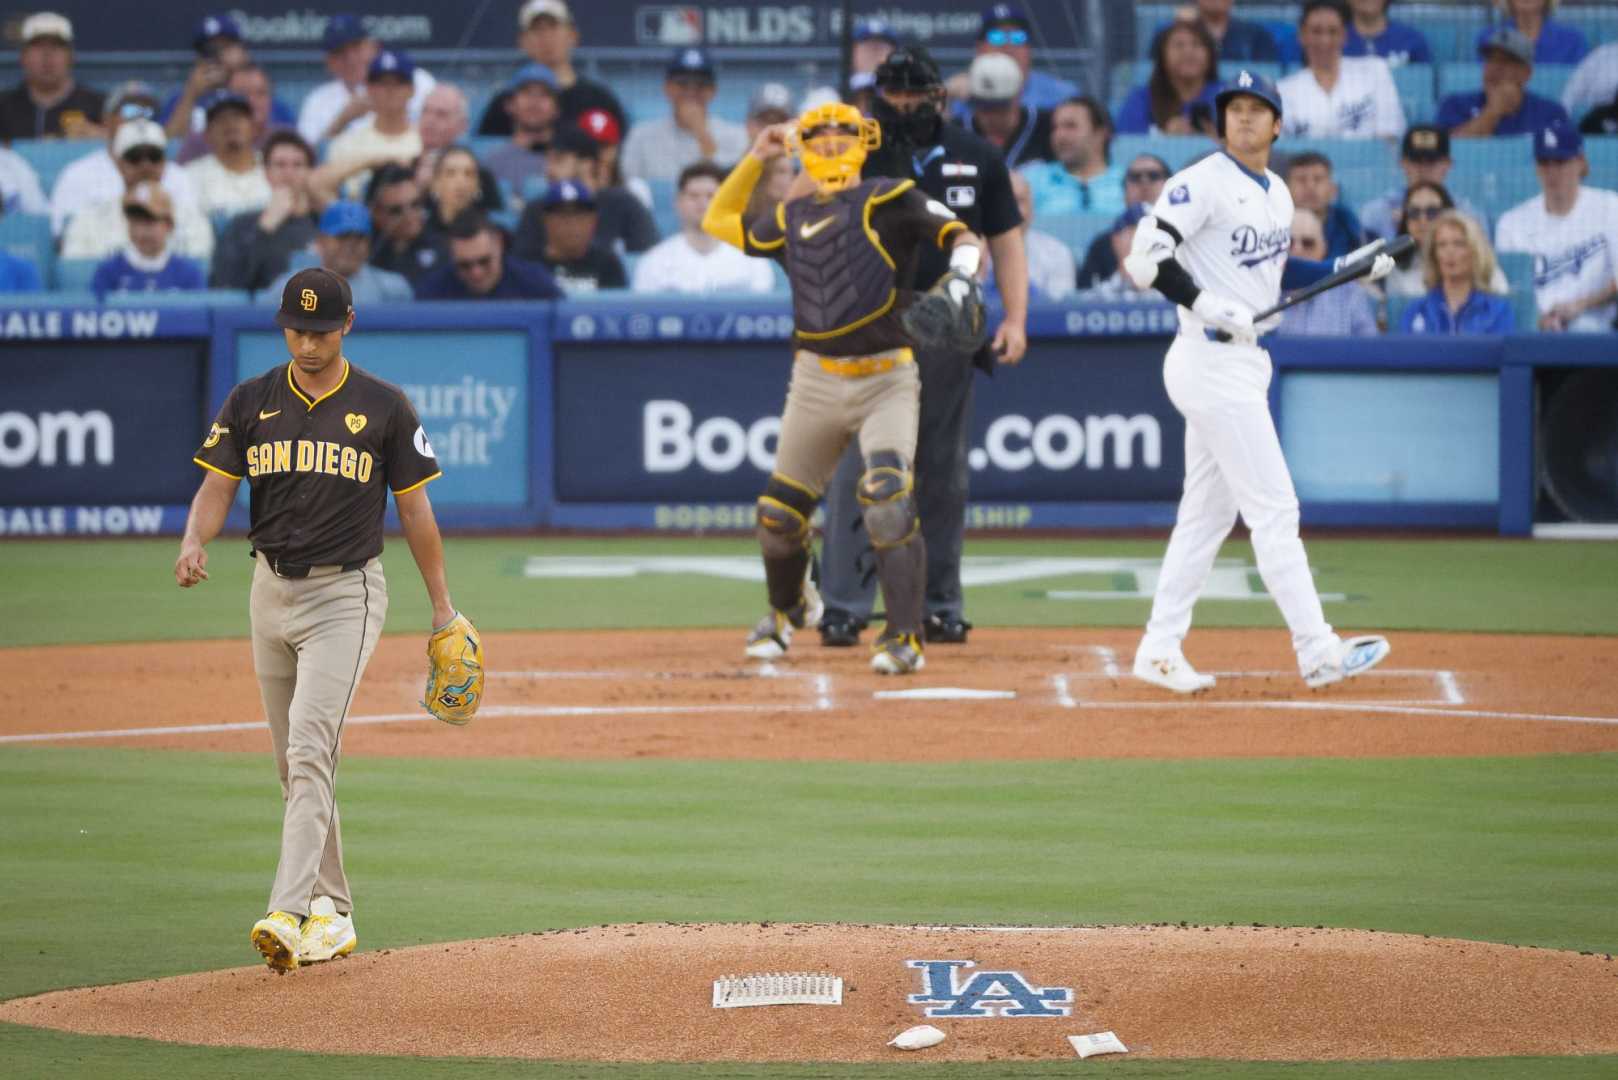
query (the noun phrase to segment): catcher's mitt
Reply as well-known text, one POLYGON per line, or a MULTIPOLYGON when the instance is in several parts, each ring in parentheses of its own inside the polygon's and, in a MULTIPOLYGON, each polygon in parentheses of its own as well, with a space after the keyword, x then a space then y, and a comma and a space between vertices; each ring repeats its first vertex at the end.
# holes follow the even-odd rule
POLYGON ((427 644, 429 666, 423 704, 431 715, 444 722, 458 726, 465 725, 473 718, 483 698, 484 674, 482 649, 478 633, 467 618, 458 613, 448 624, 434 630, 427 644))
POLYGON ((987 331, 983 292, 976 280, 956 270, 950 270, 902 313, 900 321, 916 346, 925 349, 941 349, 969 353, 976 352, 986 339, 987 331))

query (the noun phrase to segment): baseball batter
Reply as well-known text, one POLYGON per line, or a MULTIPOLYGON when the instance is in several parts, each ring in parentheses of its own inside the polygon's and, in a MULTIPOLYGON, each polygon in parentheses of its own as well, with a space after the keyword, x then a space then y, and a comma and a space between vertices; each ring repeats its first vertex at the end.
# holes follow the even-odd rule
MULTIPOLYGON (((1321 687, 1363 673, 1389 655, 1389 644, 1380 636, 1341 639, 1326 622, 1298 531, 1299 505, 1268 406, 1271 360, 1256 338, 1279 323, 1279 315, 1255 326, 1255 313, 1276 304, 1281 287, 1299 287, 1330 274, 1333 264, 1288 259, 1293 203, 1285 183, 1266 166, 1282 123, 1281 100, 1272 81, 1244 70, 1215 96, 1216 120, 1224 148, 1171 177, 1155 207, 1139 226, 1123 268, 1141 289, 1154 287, 1180 305, 1180 330, 1165 359, 1165 383, 1170 399, 1186 420, 1184 489, 1147 626, 1133 665, 1134 676, 1177 693, 1192 693, 1213 687, 1215 679, 1197 672, 1181 652, 1195 601, 1238 514, 1247 522, 1261 576, 1288 624, 1301 675, 1310 687, 1321 687)), ((1378 254, 1371 280, 1392 272, 1393 259, 1378 254)), ((1353 260, 1379 249, 1380 241, 1345 257, 1353 260)))
POLYGON ((464 622, 455 612, 446 582, 441 541, 424 486, 441 472, 414 410, 399 389, 355 367, 343 356, 343 341, 355 321, 350 291, 342 276, 319 268, 300 271, 286 285, 276 320, 283 330, 291 361, 233 388, 194 459, 207 472, 193 502, 174 572, 180 587, 191 587, 208 578, 206 544, 219 533, 242 478, 250 483, 250 543, 256 560, 250 602, 253 658, 285 800, 280 857, 266 915, 252 926, 251 939, 271 968, 281 971, 347 954, 356 947, 351 893, 344 869, 334 783, 344 718, 384 624, 389 596, 380 559, 387 492, 393 491, 401 525, 431 599, 435 626, 464 622))
POLYGON ((716 193, 702 225, 706 231, 748 253, 779 259, 792 287, 796 348, 773 474, 756 504, 770 610, 748 637, 746 655, 767 660, 785 654, 794 630, 819 623, 821 603, 808 579, 811 519, 848 441, 857 436, 866 467, 858 489, 889 619, 873 650, 872 668, 881 674, 906 674, 923 668, 925 547, 919 532, 912 472, 918 425, 919 381, 907 322, 914 295, 901 288, 924 244, 952 250, 950 271, 925 303, 942 302, 951 312, 974 308, 981 326, 981 293, 974 280, 982 244, 950 210, 916 190, 912 180, 859 178, 867 151, 879 145, 880 129, 851 106, 837 103, 808 110, 795 123, 767 127, 716 193), (789 144, 801 154, 804 169, 787 200, 744 220, 744 210, 767 161, 788 152, 789 144))

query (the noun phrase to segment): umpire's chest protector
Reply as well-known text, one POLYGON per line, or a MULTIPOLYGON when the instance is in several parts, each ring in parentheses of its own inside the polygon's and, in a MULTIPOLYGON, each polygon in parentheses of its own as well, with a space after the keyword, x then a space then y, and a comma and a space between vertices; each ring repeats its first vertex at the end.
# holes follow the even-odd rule
POLYGON ((810 339, 834 337, 864 325, 892 310, 896 299, 896 263, 884 247, 871 220, 875 208, 901 195, 913 185, 911 181, 880 178, 865 181, 824 200, 806 196, 786 204, 784 214, 786 245, 784 267, 791 286, 796 330, 800 337, 810 339))

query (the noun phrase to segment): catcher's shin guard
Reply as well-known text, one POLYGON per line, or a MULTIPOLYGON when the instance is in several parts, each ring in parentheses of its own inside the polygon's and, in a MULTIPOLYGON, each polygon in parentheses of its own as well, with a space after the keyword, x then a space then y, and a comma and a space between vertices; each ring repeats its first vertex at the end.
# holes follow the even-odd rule
POLYGON ((907 458, 897 451, 881 450, 873 453, 867 458, 865 471, 860 478, 858 496, 867 533, 877 551, 905 543, 919 528, 912 472, 907 458))
POLYGON ((784 612, 790 611, 802 603, 810 560, 809 521, 820 498, 807 488, 780 474, 772 474, 764 492, 757 501, 757 531, 763 556, 768 597, 772 610, 784 612))
POLYGON ((925 611, 926 565, 925 541, 917 530, 904 543, 876 550, 877 574, 886 612, 888 634, 921 635, 925 611))

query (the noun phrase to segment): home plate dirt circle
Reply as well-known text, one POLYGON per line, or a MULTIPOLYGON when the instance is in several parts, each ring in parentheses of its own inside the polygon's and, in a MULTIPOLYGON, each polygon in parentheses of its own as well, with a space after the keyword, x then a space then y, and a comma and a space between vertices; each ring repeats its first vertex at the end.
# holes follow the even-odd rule
POLYGON ((612 1061, 869 1061, 903 1057, 964 1061, 1072 1058, 1066 1036, 1113 1030, 1135 1057, 1310 1060, 1618 1053, 1618 964, 1611 956, 1354 930, 1240 927, 947 928, 786 924, 696 925, 647 924, 578 929, 370 952, 278 977, 261 966, 56 993, 0 1003, 0 1021, 100 1035, 133 1036, 184 1043, 352 1053, 612 1061), (843 1004, 714 1009, 713 980, 764 972, 826 972, 844 978, 843 1004), (1066 1016, 929 1017, 911 995, 967 993, 978 974, 989 999, 1024 996, 1036 1011, 1068 1011, 1066 1016), (946 1031, 943 1044, 910 1054, 885 1045, 898 1032, 923 1022, 946 1031))

